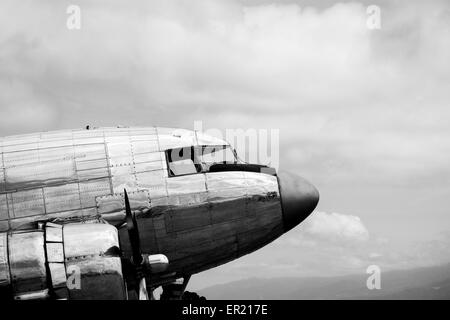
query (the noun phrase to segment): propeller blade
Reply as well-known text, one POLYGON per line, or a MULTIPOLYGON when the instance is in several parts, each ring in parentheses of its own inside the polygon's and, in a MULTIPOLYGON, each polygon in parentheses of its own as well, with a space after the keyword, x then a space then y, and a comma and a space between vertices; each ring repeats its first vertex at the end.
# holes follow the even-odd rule
POLYGON ((131 210, 129 199, 126 189, 124 189, 125 210, 127 227, 130 243, 132 251, 132 258, 131 262, 133 266, 135 275, 135 282, 137 286, 135 289, 137 293, 139 300, 148 300, 149 298, 147 289, 143 263, 144 259, 141 251, 140 238, 139 233, 138 226, 135 215, 131 210))
POLYGON ((133 263, 136 266, 141 264, 143 259, 140 246, 140 240, 138 227, 135 216, 132 212, 128 196, 126 189, 124 189, 125 208, 127 227, 128 232, 132 251, 133 263))

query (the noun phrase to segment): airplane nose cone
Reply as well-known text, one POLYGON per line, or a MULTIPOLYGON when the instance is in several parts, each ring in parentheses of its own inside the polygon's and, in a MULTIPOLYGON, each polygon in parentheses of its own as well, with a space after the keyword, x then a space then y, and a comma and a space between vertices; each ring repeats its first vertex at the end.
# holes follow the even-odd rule
POLYGON ((306 180, 296 175, 286 172, 279 172, 278 177, 282 206, 284 230, 286 232, 290 230, 296 226, 309 216, 309 215, 315 208, 319 200, 319 192, 313 185, 306 180))

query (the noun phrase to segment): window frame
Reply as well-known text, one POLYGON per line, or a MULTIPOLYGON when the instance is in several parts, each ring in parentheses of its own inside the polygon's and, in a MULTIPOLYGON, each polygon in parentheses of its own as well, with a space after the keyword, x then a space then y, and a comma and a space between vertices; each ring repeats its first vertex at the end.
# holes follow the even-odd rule
MULTIPOLYGON (((205 170, 203 159, 203 153, 205 148, 212 147, 216 147, 214 148, 221 147, 225 150, 225 149, 229 148, 231 152, 234 156, 234 163, 238 163, 239 161, 236 150, 231 147, 231 145, 195 145, 193 146, 178 147, 165 150, 165 157, 167 168, 168 176, 169 178, 189 175, 198 174, 204 174, 209 172, 209 170, 205 170), (174 150, 178 150, 185 149, 190 147, 191 151, 191 158, 197 171, 197 172, 188 173, 184 174, 173 174, 169 164, 173 163, 172 158, 170 154, 174 150)), ((210 165, 217 164, 215 163, 211 163, 210 165)), ((222 162, 216 162, 219 163, 224 163, 222 162)))
POLYGON ((201 164, 195 162, 196 158, 195 151, 195 146, 185 146, 187 147, 182 147, 167 149, 165 151, 165 155, 167 167, 168 176, 169 178, 190 175, 203 173, 202 172, 201 164), (171 174, 172 171, 170 167, 170 163, 173 163, 171 156, 169 158, 169 154, 174 150, 178 150, 185 149, 190 147, 191 151, 191 159, 193 162, 195 168, 196 168, 197 172, 188 173, 182 174, 171 174), (198 171, 199 166, 200 164, 200 171, 198 171))

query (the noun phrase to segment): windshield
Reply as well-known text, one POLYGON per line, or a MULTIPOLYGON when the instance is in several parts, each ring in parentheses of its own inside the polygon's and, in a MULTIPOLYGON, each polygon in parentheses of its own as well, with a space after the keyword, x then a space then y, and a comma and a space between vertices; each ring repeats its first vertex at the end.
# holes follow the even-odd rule
POLYGON ((216 146, 195 146, 185 147, 166 150, 166 158, 168 166, 169 176, 178 176, 203 172, 208 172, 212 164, 235 164, 239 162, 235 152, 229 145, 218 145, 216 146))
POLYGON ((222 145, 224 146, 202 146, 201 162, 206 165, 210 165, 218 163, 236 163, 237 159, 234 152, 230 146, 222 145))

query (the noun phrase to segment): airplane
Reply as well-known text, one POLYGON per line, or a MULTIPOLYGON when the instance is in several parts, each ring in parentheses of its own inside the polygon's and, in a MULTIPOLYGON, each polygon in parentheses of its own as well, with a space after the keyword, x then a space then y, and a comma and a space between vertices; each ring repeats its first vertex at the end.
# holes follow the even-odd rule
POLYGON ((156 127, 122 127, 90 128, 54 131, 0 138, 0 294, 2 298, 19 300, 42 299, 154 299, 154 289, 162 287, 161 300, 197 298, 185 290, 191 276, 241 257, 263 247, 299 224, 313 212, 319 200, 319 193, 313 185, 301 177, 263 165, 247 163, 241 160, 228 142, 193 130, 156 127))

